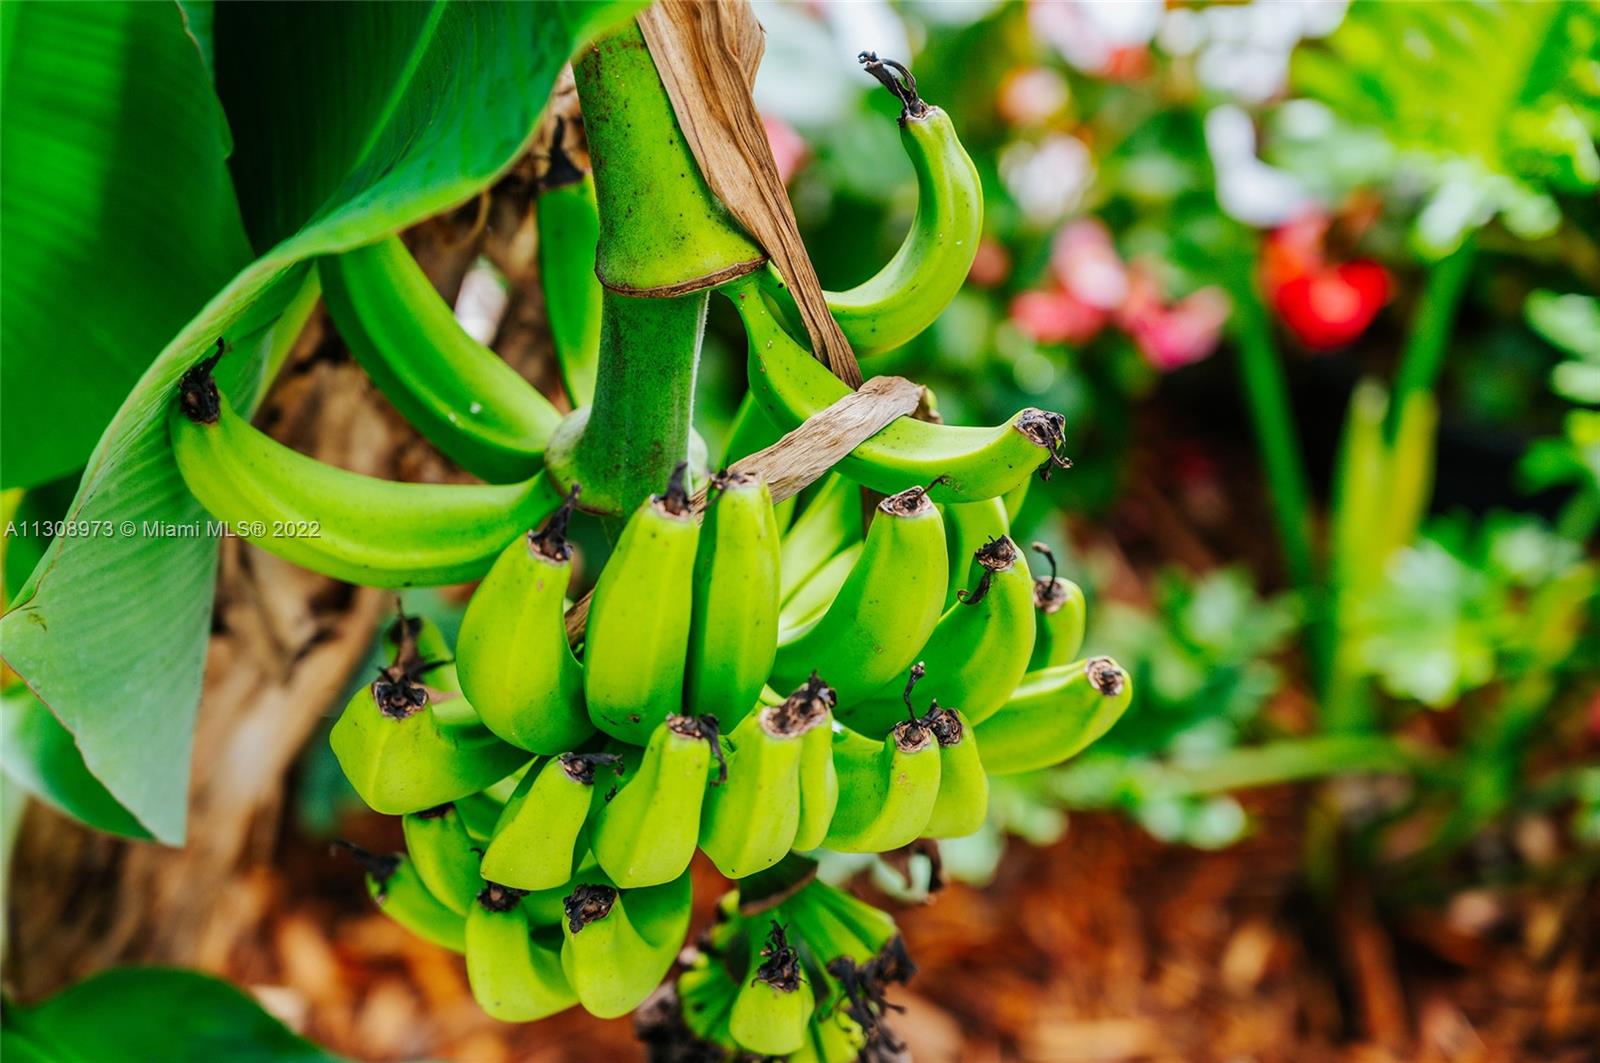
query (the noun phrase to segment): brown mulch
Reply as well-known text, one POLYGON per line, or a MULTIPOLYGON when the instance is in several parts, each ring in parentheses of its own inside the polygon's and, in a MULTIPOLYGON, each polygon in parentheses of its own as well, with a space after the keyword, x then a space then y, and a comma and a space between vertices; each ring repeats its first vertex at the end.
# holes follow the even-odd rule
MULTIPOLYGON (((1058 1063, 1289 1061, 1579 1062, 1600 1059, 1600 890, 1593 885, 1528 892, 1463 891, 1438 910, 1381 920, 1359 890, 1348 889, 1331 911, 1308 896, 1301 885, 1298 793, 1264 793, 1251 808, 1261 829, 1239 846, 1215 854, 1164 846, 1115 816, 1077 815, 1061 842, 1040 850, 1014 841, 998 879, 984 890, 953 884, 926 906, 897 913, 919 970, 895 1025, 919 1061, 1030 1060, 1058 1063)), ((270 915, 234 941, 224 969, 320 1044, 359 1060, 441 1059, 473 1063, 642 1059, 627 1020, 601 1022, 576 1011, 526 1026, 505 1026, 485 1017, 472 1001, 460 958, 415 939, 367 905, 356 868, 308 840, 291 839, 278 865, 241 881, 241 907, 270 915)), ((364 840, 382 846, 393 826, 374 817, 348 825, 364 840)), ((703 868, 696 898, 704 916, 723 884, 703 868)))

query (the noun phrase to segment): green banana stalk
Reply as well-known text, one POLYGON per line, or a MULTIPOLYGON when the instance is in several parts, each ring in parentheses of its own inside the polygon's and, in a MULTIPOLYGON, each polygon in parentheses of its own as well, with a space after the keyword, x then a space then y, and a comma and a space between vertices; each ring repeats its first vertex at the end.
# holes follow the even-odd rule
POLYGON ((566 899, 561 958, 563 970, 585 1009, 600 1018, 614 1018, 635 1009, 665 977, 683 941, 691 913, 691 884, 687 871, 676 880, 661 885, 624 891, 605 881, 580 884, 566 899))
POLYGON ((538 931, 531 927, 524 906, 524 892, 489 882, 479 893, 466 916, 465 935, 466 963, 469 985, 480 1006, 490 1017, 506 1022, 533 1022, 571 1007, 579 1001, 563 971, 560 956, 561 939, 554 926, 538 931))
MULTIPOLYGON (((1005 536, 991 540, 974 552, 971 571, 955 605, 950 606, 916 656, 932 664, 921 691, 936 701, 961 708, 967 718, 979 724, 1003 706, 1026 671, 1035 640, 1033 582, 1014 543, 1005 536)), ((842 722, 867 734, 883 734, 902 716, 900 681, 885 684, 874 696, 857 703, 846 703, 838 713, 842 722)))
POLYGON ((177 466, 189 490, 213 516, 230 524, 236 534, 301 567, 353 583, 382 587, 428 586, 462 582, 481 576, 508 542, 549 515, 559 502, 541 474, 515 485, 401 484, 342 470, 297 453, 260 432, 238 415, 210 377, 216 354, 185 373, 167 422, 177 466))
POLYGON ((600 223, 592 174, 578 168, 564 147, 565 120, 558 117, 551 145, 549 167, 540 182, 536 210, 540 279, 557 360, 569 400, 574 407, 589 405, 593 397, 598 366, 602 288, 595 272, 600 223))
POLYGON ((775 865, 791 850, 799 828, 802 810, 801 770, 807 736, 816 731, 828 735, 832 692, 814 676, 778 706, 762 706, 726 736, 726 780, 707 794, 699 830, 699 845, 726 878, 741 879, 775 865))
POLYGON ((695 852, 711 754, 710 736, 699 720, 684 715, 670 715, 653 732, 638 769, 628 773, 618 793, 596 811, 591 844, 600 867, 611 881, 622 888, 655 886, 675 879, 685 872, 695 852))
MULTIPOLYGON (((935 501, 943 503, 980 501, 1006 494, 1043 466, 1066 464, 1057 452, 1064 439, 1064 420, 1061 415, 1029 407, 996 427, 957 427, 900 417, 860 445, 838 464, 840 474, 880 492, 893 493, 926 483, 935 501)), ((752 279, 744 278, 724 288, 742 317, 748 340, 748 376, 751 391, 774 424, 787 431, 849 394, 849 388, 781 328, 752 279)))
POLYGON ((693 594, 685 678, 685 704, 691 713, 715 715, 725 729, 735 727, 754 703, 770 672, 776 652, 779 604, 779 538, 770 491, 761 479, 737 473, 722 473, 710 480, 714 493, 707 507, 694 563, 693 594))
POLYGON ((747 978, 739 988, 729 1018, 729 1033, 738 1046, 762 1056, 783 1056, 801 1049, 807 1038, 807 1028, 815 1007, 815 997, 803 980, 798 952, 789 944, 784 928, 774 919, 765 938, 748 933, 747 978))
POLYGON ((459 686, 442 638, 430 623, 402 616, 389 635, 395 650, 391 664, 379 670, 378 678, 353 695, 331 730, 330 744, 347 779, 368 806, 381 814, 404 815, 462 799, 504 778, 528 761, 528 753, 504 743, 489 731, 459 694, 459 686))
POLYGON ((380 909, 404 928, 431 943, 458 953, 465 951, 465 920, 436 897, 423 882, 414 863, 404 854, 378 855, 342 840, 339 845, 351 854, 365 871, 368 892, 380 909))
POLYGON ((982 827, 987 818, 989 795, 989 782, 970 723, 960 712, 940 708, 936 699, 922 720, 938 742, 940 762, 939 792, 923 836, 933 838, 955 838, 970 835, 982 827))
POLYGON ((595 732, 583 700, 583 668, 569 648, 565 626, 565 597, 570 587, 572 550, 565 533, 577 496, 576 488, 540 531, 532 531, 507 546, 470 599, 458 638, 458 667, 464 692, 486 726, 505 741, 536 753, 550 755, 580 747, 595 732))
POLYGON ((938 743, 921 721, 907 719, 894 727, 886 738, 875 741, 847 728, 834 734, 834 761, 842 794, 847 795, 839 803, 824 840, 825 847, 845 852, 885 852, 910 843, 926 830, 940 789, 941 766, 938 743))
POLYGON ((1105 734, 1126 711, 1132 696, 1132 679, 1109 657, 1098 657, 1027 674, 1005 707, 975 729, 983 767, 992 775, 1016 774, 1040 769, 1065 761, 1105 734))
MULTIPOLYGON (((876 275, 848 291, 823 293, 829 309, 858 356, 868 356, 904 345, 929 327, 950 303, 966 279, 978 249, 983 227, 983 195, 977 170, 961 144, 948 113, 919 99, 911 73, 897 64, 887 64, 864 52, 860 60, 903 104, 899 121, 902 144, 916 172, 919 199, 909 232, 891 260, 876 275), (903 78, 897 80, 887 67, 898 69, 903 78)), ((770 268, 759 275, 768 294, 795 321, 792 297, 777 270, 770 268)))
POLYGON ((1052 571, 1049 577, 1040 577, 1034 582, 1035 634, 1034 648, 1027 669, 1035 671, 1068 663, 1076 659, 1082 647, 1086 623, 1086 604, 1083 591, 1075 582, 1058 576, 1054 554, 1046 544, 1036 541, 1030 548, 1046 557, 1052 571))
POLYGON ((828 674, 841 706, 869 694, 905 670, 936 625, 946 590, 947 566, 942 518, 919 486, 884 499, 878 506, 862 553, 830 606, 815 622, 778 647, 773 674, 776 685, 795 687, 816 670, 828 674))
POLYGON ((830 473, 819 485, 814 495, 783 538, 780 550, 781 580, 780 599, 785 605, 799 588, 840 552, 852 544, 860 542, 864 533, 862 504, 858 485, 835 473, 830 473))
POLYGON ((453 911, 465 916, 483 884, 479 871, 479 850, 454 805, 449 803, 403 816, 402 823, 407 852, 419 875, 431 893, 453 911))
POLYGON ((324 299, 335 326, 361 367, 401 414, 428 440, 464 469, 492 483, 526 480, 540 470, 544 446, 562 415, 543 395, 492 351, 468 334, 397 236, 392 235, 372 244, 318 261, 324 299))
POLYGON ((482 859, 481 874, 485 879, 523 890, 548 890, 569 882, 589 848, 589 823, 592 806, 596 803, 596 772, 617 763, 616 755, 567 753, 551 759, 527 773, 503 809, 482 859))
POLYGON ((646 499, 629 520, 596 584, 587 623, 584 671, 587 712, 597 728, 620 740, 642 746, 663 719, 681 710, 694 592, 695 559, 700 530, 683 484, 687 465, 679 464, 665 493, 646 499))

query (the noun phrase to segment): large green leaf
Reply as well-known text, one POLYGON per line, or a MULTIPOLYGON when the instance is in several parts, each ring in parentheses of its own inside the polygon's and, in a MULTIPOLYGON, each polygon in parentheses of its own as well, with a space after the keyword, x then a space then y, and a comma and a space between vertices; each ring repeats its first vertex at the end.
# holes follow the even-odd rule
POLYGON ((1594 57, 1600 45, 1600 9, 1591 3, 1542 4, 1487 0, 1483 2, 1385 3, 1367 0, 1354 5, 1340 28, 1324 42, 1302 46, 1294 56, 1293 79, 1297 90, 1325 101, 1344 119, 1379 129, 1394 146, 1430 163, 1434 191, 1418 222, 1418 245, 1431 256, 1443 256, 1458 246, 1466 232, 1499 214, 1509 229, 1530 239, 1547 234, 1561 219, 1552 191, 1585 193, 1600 184, 1600 159, 1594 144, 1600 133, 1600 84, 1594 73, 1594 57))
POLYGON ((49 711, 24 689, 18 688, 0 696, 0 767, 11 781, 63 811, 100 830, 129 837, 148 838, 149 834, 86 767, 72 736, 49 711))
MULTIPOLYGON (((223 388, 248 403, 268 354, 292 329, 274 325, 299 290, 305 259, 358 246, 466 200, 515 160, 530 135, 559 68, 578 43, 604 24, 638 9, 637 2, 533 4, 449 4, 407 41, 386 35, 391 50, 314 70, 292 66, 259 83, 257 91, 272 98, 283 79, 318 78, 317 118, 298 112, 293 120, 346 138, 350 124, 322 113, 340 108, 357 81, 375 79, 390 87, 358 159, 308 223, 240 273, 173 337, 126 399, 90 459, 70 517, 144 529, 146 522, 191 523, 205 518, 176 473, 163 420, 179 376, 225 335, 237 348, 218 371, 223 388)), ((74 735, 86 765, 156 838, 174 843, 183 837, 189 756, 210 618, 216 547, 209 539, 115 535, 109 538, 57 540, 0 628, 5 659, 74 735)), ((400 4, 370 5, 416 24, 400 4)), ((218 8, 219 36, 229 7, 218 8)))
POLYGON ((5 1056, 19 1061, 48 1060, 57 1063, 101 1063, 112 1060, 159 1060, 174 1063, 336 1063, 339 1059, 294 1034, 249 996, 227 983, 194 971, 168 968, 122 968, 96 975, 33 1007, 6 1004, 0 1040, 5 1056))
POLYGON ((224 117, 176 5, 159 3, 92 4, 5 4, 5 50, 0 98, 0 241, 5 257, 5 283, 0 286, 0 394, 0 448, 6 457, 0 479, 6 487, 39 484, 80 467, 123 398, 163 344, 251 257, 225 162, 229 141, 224 117))

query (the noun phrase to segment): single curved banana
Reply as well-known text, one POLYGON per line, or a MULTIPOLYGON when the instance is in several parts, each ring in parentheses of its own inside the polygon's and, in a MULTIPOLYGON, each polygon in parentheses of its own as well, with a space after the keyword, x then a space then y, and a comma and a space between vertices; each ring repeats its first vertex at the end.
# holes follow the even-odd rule
POLYGON ((1054 554, 1046 544, 1036 541, 1030 548, 1043 555, 1050 565, 1051 576, 1036 578, 1034 586, 1035 628, 1036 634, 1033 652, 1029 662, 1029 671, 1036 671, 1068 663, 1076 659, 1082 647, 1086 623, 1086 605, 1084 593, 1076 583, 1058 576, 1054 554))
POLYGON ((639 769, 627 773, 618 793, 596 810, 590 845, 602 871, 615 884, 624 889, 658 885, 675 879, 685 871, 695 853, 711 755, 711 743, 699 720, 685 715, 670 715, 657 727, 646 748, 639 769))
POLYGON ((842 707, 870 693, 905 670, 936 625, 946 591, 947 565, 942 521, 923 488, 913 488, 882 500, 867 534, 865 548, 830 606, 816 622, 779 647, 773 671, 775 685, 796 687, 815 671, 825 671, 842 707))
POLYGON ((529 1022, 555 1014, 577 1003, 577 997, 563 972, 560 956, 561 936, 553 925, 539 932, 531 927, 523 906, 524 892, 490 882, 479 892, 466 917, 465 936, 467 976, 474 997, 489 1016, 504 1022, 529 1022))
POLYGON ((549 760, 527 773, 503 809, 482 859, 480 873, 485 879, 523 890, 546 890, 568 884, 588 849, 590 812, 597 800, 597 774, 613 767, 618 760, 614 755, 569 753, 549 760))
POLYGON ((1041 769, 1064 761, 1106 733, 1126 711, 1132 696, 1132 679, 1109 657, 1097 657, 1028 674, 1005 707, 975 729, 983 767, 992 775, 1014 774, 1041 769))
POLYGON ((613 1018, 634 1010, 665 977, 683 942, 691 912, 691 881, 687 872, 674 881, 657 886, 623 891, 604 881, 580 884, 566 900, 566 919, 563 925, 562 967, 585 1009, 600 1018, 613 1018))
POLYGON ((560 502, 541 474, 520 483, 501 485, 417 484, 388 481, 343 470, 298 453, 263 434, 238 415, 210 378, 214 357, 185 373, 168 421, 175 459, 187 487, 213 516, 229 523, 238 535, 298 566, 349 582, 378 587, 431 586, 462 582, 481 576, 508 542, 549 515, 560 502))
POLYGON ((436 897, 423 882, 413 862, 404 853, 380 856, 347 842, 340 843, 364 869, 369 894, 382 911, 406 929, 431 943, 458 953, 465 950, 465 922, 462 915, 452 910, 436 897))
POLYGON ((694 592, 694 568, 700 529, 685 489, 686 465, 680 464, 664 494, 650 497, 630 518, 596 584, 587 623, 584 669, 587 710, 593 723, 610 736, 639 746, 647 742, 652 731, 669 715, 679 712, 683 703, 684 675, 694 592))
POLYGON ((958 593, 964 589, 971 591, 976 589, 967 582, 974 554, 992 540, 1009 536, 1010 524, 1003 499, 995 498, 979 502, 946 505, 940 508, 945 524, 950 565, 949 585, 945 604, 947 608, 955 603, 958 593))
POLYGON ((565 532, 578 493, 574 491, 542 528, 510 542, 470 599, 457 641, 457 662, 463 690, 485 725, 504 740, 534 753, 552 755, 581 746, 595 732, 583 700, 583 668, 569 648, 565 626, 565 600, 572 574, 572 550, 565 532))
POLYGON ((781 924, 774 919, 766 936, 748 932, 748 957, 745 980, 739 988, 729 1018, 729 1033, 738 1046, 762 1056, 782 1056, 799 1050, 805 1043, 808 1025, 815 1007, 815 995, 803 980, 800 959, 781 924))
POLYGON ((834 816, 839 798, 839 781, 833 757, 833 721, 832 710, 836 703, 836 695, 825 683, 808 681, 807 696, 817 703, 816 711, 825 714, 823 719, 804 733, 801 739, 801 753, 798 771, 799 813, 791 846, 796 851, 806 852, 821 846, 834 816))
MULTIPOLYGON (((1065 464, 1058 452, 1064 437, 1064 419, 1058 414, 1030 407, 996 427, 962 427, 931 423, 902 416, 859 445, 836 466, 848 478, 883 493, 892 493, 925 483, 935 501, 942 503, 975 502, 1006 494, 1043 466, 1065 464)), ((766 414, 780 429, 789 430, 849 394, 848 387, 783 330, 770 311, 752 279, 746 277, 724 288, 742 317, 748 340, 748 386, 766 414)))
POLYGON ((544 446, 562 415, 543 395, 491 350, 468 334, 397 236, 392 235, 372 244, 318 261, 324 299, 337 330, 364 371, 409 423, 458 465, 489 482, 515 482, 532 476, 540 470, 544 446))
POLYGON ((989 780, 979 753, 971 725, 960 712, 940 708, 936 700, 922 721, 933 734, 939 746, 940 766, 939 792, 931 816, 922 836, 933 838, 955 838, 970 835, 982 827, 987 818, 989 797, 989 780))
POLYGON ((558 117, 550 150, 549 168, 541 180, 536 205, 539 271, 556 357, 570 402, 575 408, 592 402, 598 367, 602 288, 594 269, 600 229, 593 175, 577 167, 564 147, 565 120, 558 117))
MULTIPOLYGON (((903 103, 899 124, 902 144, 916 172, 919 199, 909 232, 891 260, 874 277, 847 291, 823 293, 830 311, 858 356, 867 356, 901 346, 920 334, 942 313, 965 282, 978 249, 983 227, 983 194, 977 170, 961 144, 948 113, 921 100, 908 73, 896 82, 876 59, 862 61, 903 103)), ((793 303, 780 275, 771 268, 759 274, 769 294, 787 311, 793 303)))
POLYGON ((431 624, 403 616, 391 630, 391 645, 398 639, 392 663, 379 671, 377 680, 360 688, 348 703, 330 732, 330 744, 347 779, 369 807, 383 814, 404 815, 452 802, 483 790, 525 764, 530 755, 507 744, 485 728, 459 693, 456 677, 442 638, 431 624))
POLYGON ((823 843, 826 847, 845 852, 885 852, 910 843, 926 830, 939 793, 941 764, 938 744, 931 732, 916 719, 898 723, 883 740, 873 740, 847 728, 834 734, 834 759, 842 795, 823 843))
POLYGON ((453 911, 465 916, 484 883, 479 872, 480 850, 453 804, 448 803, 403 816, 402 823, 407 852, 424 883, 435 896, 453 911))
POLYGON ((707 794, 699 829, 699 845, 726 878, 742 879, 774 865, 791 850, 800 823, 802 795, 800 775, 806 736, 817 729, 827 734, 831 691, 814 676, 779 706, 762 706, 725 737, 727 778, 707 794))
POLYGON ((754 703, 770 672, 776 652, 779 604, 779 536, 770 492, 764 480, 737 473, 723 473, 710 479, 714 494, 707 505, 694 564, 693 597, 685 677, 685 704, 691 713, 716 715, 724 729, 732 730, 754 703))
POLYGON ((818 486, 814 494, 781 541, 780 556, 782 574, 780 599, 785 605, 799 588, 840 552, 852 544, 860 542, 864 533, 863 508, 859 486, 835 473, 830 473, 818 486))
MULTIPOLYGON (((1004 706, 1027 669, 1035 638, 1033 581, 1014 543, 1003 535, 974 552, 971 570, 956 604, 947 609, 916 657, 930 664, 919 691, 939 703, 960 708, 967 719, 979 724, 1004 706)), ((870 735, 880 735, 904 717, 902 680, 898 677, 868 698, 856 703, 843 702, 837 715, 844 724, 870 735)))
POLYGON ((725 468, 777 442, 783 434, 760 409, 751 394, 746 390, 732 418, 722 453, 721 466, 725 468))

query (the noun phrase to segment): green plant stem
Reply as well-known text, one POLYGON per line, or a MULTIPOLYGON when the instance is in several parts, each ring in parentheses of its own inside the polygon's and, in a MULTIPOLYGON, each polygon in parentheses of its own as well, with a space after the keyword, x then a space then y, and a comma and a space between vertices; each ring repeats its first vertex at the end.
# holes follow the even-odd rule
POLYGON ((1434 264, 1430 271, 1400 359, 1390 405, 1387 429, 1391 441, 1397 432, 1401 412, 1410 398, 1419 392, 1431 392, 1436 385, 1453 331, 1453 327, 1476 254, 1476 235, 1469 235, 1458 249, 1434 264))
POLYGON ((574 453, 576 478, 584 487, 583 504, 619 515, 631 513, 649 494, 662 492, 674 467, 688 458, 695 377, 708 300, 706 291, 671 299, 634 299, 608 292, 603 293, 600 348, 594 401, 574 453))

